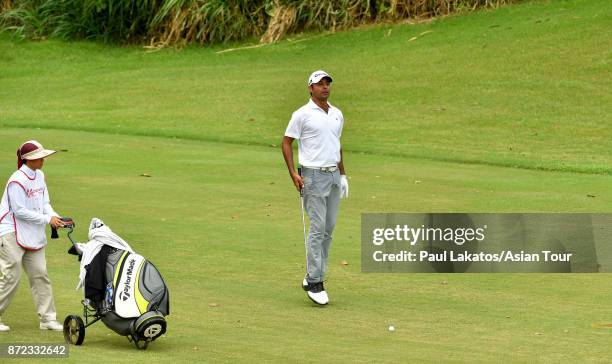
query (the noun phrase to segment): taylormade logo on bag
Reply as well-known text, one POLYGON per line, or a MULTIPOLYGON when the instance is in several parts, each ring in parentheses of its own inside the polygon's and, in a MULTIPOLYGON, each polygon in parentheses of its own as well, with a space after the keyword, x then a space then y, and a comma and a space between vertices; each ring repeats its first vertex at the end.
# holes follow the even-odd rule
POLYGON ((129 294, 130 288, 130 284, 132 280, 132 276, 135 264, 135 259, 130 259, 128 268, 126 272, 126 279, 124 283, 124 286, 123 291, 121 291, 119 296, 122 301, 125 301, 131 297, 130 292, 129 294))

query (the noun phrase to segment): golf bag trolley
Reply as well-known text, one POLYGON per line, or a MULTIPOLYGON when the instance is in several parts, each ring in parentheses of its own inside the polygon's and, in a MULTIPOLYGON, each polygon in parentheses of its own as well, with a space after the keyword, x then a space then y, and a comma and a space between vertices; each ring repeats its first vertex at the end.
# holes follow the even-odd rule
MULTIPOLYGON (((68 231, 67 235, 72 244, 68 253, 78 256, 81 266, 79 287, 84 286, 84 298, 81 302, 83 306, 83 318, 78 315, 70 315, 65 318, 63 331, 66 342, 70 344, 81 345, 85 337, 85 329, 100 320, 109 328, 118 334, 126 337, 139 349, 146 349, 150 343, 165 333, 167 325, 165 318, 169 313, 169 292, 159 272, 153 264, 140 255, 133 252, 129 245, 109 230, 100 219, 93 218, 90 227, 89 242, 83 244, 75 242, 72 237, 75 225, 71 218, 62 218, 68 231), (115 242, 102 239, 92 240, 92 231, 99 232, 103 228, 108 236, 115 237, 115 242)), ((57 232, 52 230, 52 238, 57 238, 57 232)))

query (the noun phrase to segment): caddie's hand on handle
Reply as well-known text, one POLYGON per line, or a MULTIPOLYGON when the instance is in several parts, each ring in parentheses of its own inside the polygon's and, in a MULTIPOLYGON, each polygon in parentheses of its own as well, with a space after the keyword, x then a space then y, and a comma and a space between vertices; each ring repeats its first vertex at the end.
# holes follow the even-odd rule
POLYGON ((64 223, 65 224, 61 219, 61 218, 56 216, 52 216, 50 221, 49 224, 52 227, 56 229, 64 227, 64 223))

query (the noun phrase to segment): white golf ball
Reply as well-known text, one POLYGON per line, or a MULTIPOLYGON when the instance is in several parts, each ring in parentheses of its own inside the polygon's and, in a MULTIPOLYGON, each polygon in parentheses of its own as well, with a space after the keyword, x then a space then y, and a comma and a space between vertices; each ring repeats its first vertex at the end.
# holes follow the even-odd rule
POLYGON ((392 325, 390 325, 388 329, 390 332, 394 332, 395 331, 395 327, 392 325))

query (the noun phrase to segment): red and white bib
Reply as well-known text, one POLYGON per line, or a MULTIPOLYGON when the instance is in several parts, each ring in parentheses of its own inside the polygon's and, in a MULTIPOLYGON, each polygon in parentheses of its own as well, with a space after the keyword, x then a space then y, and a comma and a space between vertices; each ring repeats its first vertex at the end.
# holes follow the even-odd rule
POLYGON ((47 193, 47 188, 43 172, 39 170, 36 171, 33 178, 29 176, 23 170, 17 170, 10 178, 5 188, 4 193, 0 202, 0 223, 6 224, 7 220, 13 225, 18 245, 28 250, 38 250, 46 246, 47 242, 45 231, 46 222, 37 222, 27 221, 15 216, 10 206, 10 198, 8 192, 8 187, 12 184, 16 184, 24 191, 25 197, 25 207, 29 210, 43 216, 44 212, 45 196, 47 193))

